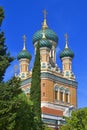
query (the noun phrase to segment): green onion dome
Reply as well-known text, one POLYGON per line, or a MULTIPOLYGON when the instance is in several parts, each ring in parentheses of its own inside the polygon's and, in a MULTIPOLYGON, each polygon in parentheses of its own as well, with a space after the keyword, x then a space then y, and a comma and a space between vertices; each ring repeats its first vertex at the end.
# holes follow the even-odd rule
POLYGON ((68 48, 65 48, 60 54, 60 58, 63 59, 61 58, 68 57, 73 58, 74 57, 74 53, 68 48))
POLYGON ((40 48, 45 47, 52 49, 50 48, 52 48, 52 44, 48 39, 44 38, 43 37, 40 41, 40 48))
MULTIPOLYGON (((45 28, 44 30, 46 38, 49 40, 51 40, 57 43, 58 41, 58 37, 55 32, 48 28, 45 28)), ((42 29, 38 31, 33 35, 33 44, 38 41, 42 39, 43 31, 43 29, 42 29)))
POLYGON ((17 59, 19 60, 23 58, 25 58, 31 60, 31 56, 27 50, 25 49, 24 51, 24 49, 18 54, 17 59))

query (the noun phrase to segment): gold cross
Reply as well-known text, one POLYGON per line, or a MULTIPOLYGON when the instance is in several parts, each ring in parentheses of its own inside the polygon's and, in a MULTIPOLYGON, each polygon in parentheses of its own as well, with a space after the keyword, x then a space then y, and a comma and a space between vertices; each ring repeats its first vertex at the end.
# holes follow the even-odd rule
POLYGON ((64 35, 67 42, 68 42, 68 34, 67 33, 64 35))
POLYGON ((24 44, 26 41, 26 35, 23 35, 24 44))
POLYGON ((63 35, 65 36, 66 43, 65 48, 68 48, 68 34, 63 35))
POLYGON ((43 11, 44 17, 44 19, 46 19, 47 13, 47 11, 45 10, 43 11))

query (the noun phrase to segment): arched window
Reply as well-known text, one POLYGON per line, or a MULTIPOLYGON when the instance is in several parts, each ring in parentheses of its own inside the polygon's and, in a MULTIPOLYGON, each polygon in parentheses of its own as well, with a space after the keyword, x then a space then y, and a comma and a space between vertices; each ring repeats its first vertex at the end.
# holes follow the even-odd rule
POLYGON ((70 97, 69 98, 70 92, 68 88, 66 88, 65 93, 65 102, 68 103, 69 103, 70 97))
POLYGON ((45 83, 43 83, 43 87, 45 87, 45 83))
POLYGON ((45 96, 45 92, 44 93, 43 91, 42 96, 45 96))
POLYGON ((57 84, 54 88, 54 92, 55 90, 54 95, 55 100, 58 100, 58 87, 57 84))
POLYGON ((64 102, 63 101, 63 93, 64 92, 60 91, 60 101, 64 102))
POLYGON ((64 87, 61 87, 60 90, 60 101, 63 102, 64 102, 64 91, 65 91, 64 87))
POLYGON ((55 100, 57 100, 57 91, 55 91, 55 100))
POLYGON ((65 96, 65 102, 68 103, 68 93, 66 93, 65 96))
POLYGON ((66 76, 69 77, 69 73, 70 72, 66 71, 66 76))

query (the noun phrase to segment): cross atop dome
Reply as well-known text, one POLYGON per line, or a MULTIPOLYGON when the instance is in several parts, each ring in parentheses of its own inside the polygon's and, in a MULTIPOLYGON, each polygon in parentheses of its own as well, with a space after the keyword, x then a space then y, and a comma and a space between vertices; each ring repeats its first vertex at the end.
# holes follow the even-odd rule
POLYGON ((44 29, 48 28, 46 21, 47 13, 47 11, 45 9, 43 12, 44 15, 44 19, 42 27, 44 29))
POLYGON ((27 39, 25 34, 24 36, 23 34, 24 45, 23 50, 26 50, 26 39, 27 39))
POLYGON ((66 43, 65 48, 68 48, 68 34, 67 33, 63 36, 65 36, 65 39, 66 43))
POLYGON ((47 15, 47 13, 46 8, 44 11, 43 9, 44 19, 46 19, 47 15))

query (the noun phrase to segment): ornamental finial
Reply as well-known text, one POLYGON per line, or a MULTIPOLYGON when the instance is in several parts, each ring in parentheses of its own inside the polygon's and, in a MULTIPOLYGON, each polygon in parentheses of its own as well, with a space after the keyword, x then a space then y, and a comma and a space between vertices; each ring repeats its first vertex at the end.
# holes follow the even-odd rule
POLYGON ((23 35, 24 45, 23 50, 26 50, 26 35, 23 35))
POLYGON ((65 39, 66 43, 65 48, 68 48, 68 34, 67 33, 63 36, 65 36, 65 39))
POLYGON ((48 28, 47 23, 46 23, 47 11, 45 10, 43 11, 44 17, 44 21, 42 27, 44 29, 48 28))

